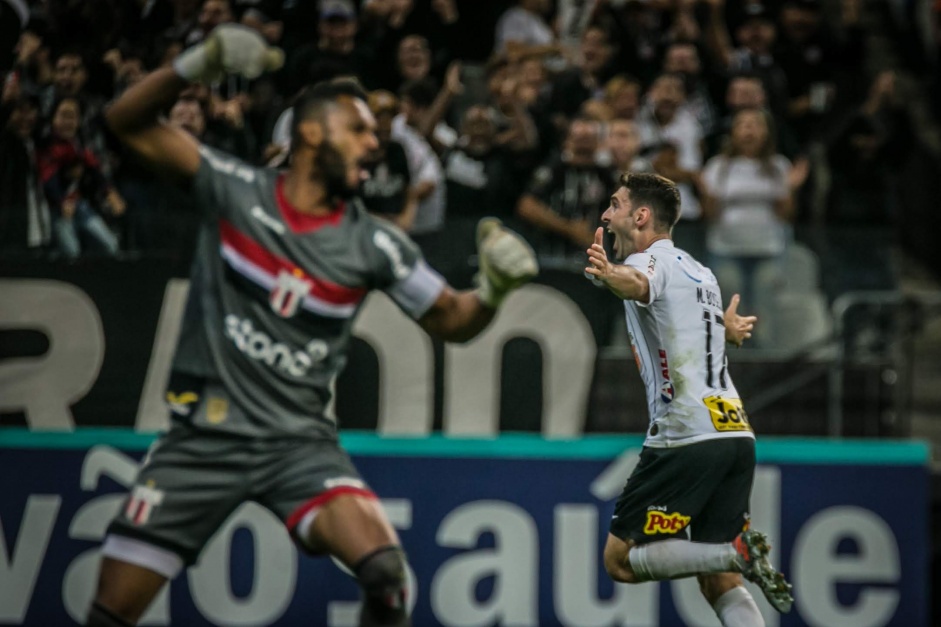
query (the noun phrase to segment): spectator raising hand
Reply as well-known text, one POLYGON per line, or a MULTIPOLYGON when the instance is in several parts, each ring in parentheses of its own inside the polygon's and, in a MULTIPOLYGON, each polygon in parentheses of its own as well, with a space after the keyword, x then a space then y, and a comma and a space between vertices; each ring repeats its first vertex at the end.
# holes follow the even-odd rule
POLYGON ((458 21, 459 15, 455 0, 431 0, 431 8, 439 17, 444 24, 452 24, 458 21))

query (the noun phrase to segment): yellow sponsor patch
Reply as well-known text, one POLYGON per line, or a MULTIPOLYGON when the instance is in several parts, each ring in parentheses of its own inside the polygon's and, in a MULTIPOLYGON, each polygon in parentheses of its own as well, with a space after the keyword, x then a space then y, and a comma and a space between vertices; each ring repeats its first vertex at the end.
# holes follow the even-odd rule
POLYGON ((171 392, 167 392, 166 399, 168 403, 184 405, 195 403, 199 400, 198 394, 191 392, 184 392, 177 394, 171 392))
POLYGON ((747 415, 743 408, 741 399, 712 396, 703 399, 710 412, 711 418, 715 429, 720 432, 737 431, 751 431, 752 429, 748 421, 747 415))
POLYGON ((207 421, 211 424, 218 424, 222 422, 227 418, 228 408, 228 401, 223 398, 210 397, 207 402, 206 407, 206 413, 207 421))
POLYGON ((677 512, 667 514, 663 512, 655 511, 648 511, 644 528, 644 534, 648 535, 667 534, 675 534, 681 531, 691 522, 691 516, 685 516, 677 512))

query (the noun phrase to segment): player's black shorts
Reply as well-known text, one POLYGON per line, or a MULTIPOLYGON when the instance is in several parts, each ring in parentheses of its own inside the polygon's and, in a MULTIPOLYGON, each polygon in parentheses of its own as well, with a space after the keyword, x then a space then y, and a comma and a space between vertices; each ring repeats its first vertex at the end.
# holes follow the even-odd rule
POLYGON ((755 440, 746 436, 710 440, 673 448, 643 448, 639 461, 616 504, 610 528, 610 533, 624 540, 630 539, 639 544, 678 537, 700 542, 727 542, 732 540, 746 527, 749 515, 749 501, 755 466, 755 440))

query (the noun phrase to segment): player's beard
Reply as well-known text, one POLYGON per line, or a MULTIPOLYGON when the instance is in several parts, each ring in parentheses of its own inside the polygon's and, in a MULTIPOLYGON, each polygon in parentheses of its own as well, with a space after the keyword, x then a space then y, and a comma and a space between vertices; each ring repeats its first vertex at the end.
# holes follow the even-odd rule
POLYGON ((315 158, 314 169, 310 177, 316 182, 320 182, 324 184, 327 197, 333 200, 345 200, 351 198, 355 193, 356 189, 349 186, 347 179, 347 165, 339 149, 327 139, 321 145, 315 158))
POLYGON ((626 234, 621 234, 615 235, 614 233, 606 231, 604 239, 604 247, 609 257, 610 258, 620 263, 636 251, 632 241, 626 234))

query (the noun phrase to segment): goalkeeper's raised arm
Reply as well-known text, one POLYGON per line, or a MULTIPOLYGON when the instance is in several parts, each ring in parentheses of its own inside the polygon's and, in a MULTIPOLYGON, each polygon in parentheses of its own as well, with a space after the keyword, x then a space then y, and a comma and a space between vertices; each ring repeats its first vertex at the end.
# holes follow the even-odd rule
POLYGON ((264 72, 276 69, 283 63, 283 55, 280 50, 268 46, 258 33, 241 25, 223 24, 214 29, 205 41, 186 50, 177 57, 172 68, 161 68, 148 75, 140 82, 126 91, 108 110, 105 117, 109 127, 120 140, 141 157, 153 168, 181 178, 192 178, 199 167, 198 143, 187 133, 164 124, 160 119, 161 112, 168 108, 191 82, 210 83, 220 79, 227 74, 238 74, 247 78, 256 78, 264 72))
POLYGON ((509 294, 538 275, 538 264, 532 248, 516 233, 504 227, 497 218, 485 218, 480 221, 477 231, 477 244, 480 269, 476 277, 477 289, 459 292, 446 288, 429 311, 419 321, 422 327, 430 334, 443 340, 460 342, 468 340, 480 333, 493 318, 497 309, 509 294))

